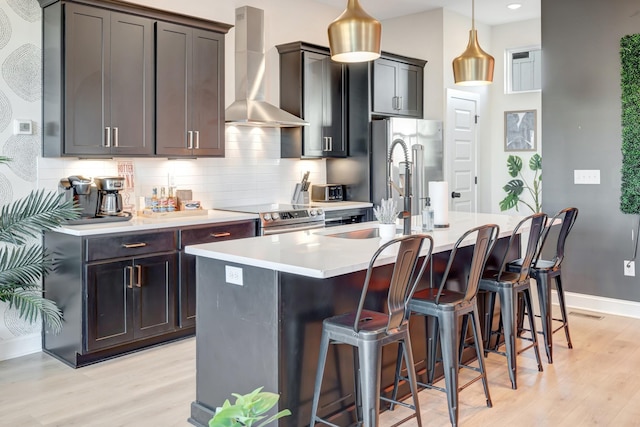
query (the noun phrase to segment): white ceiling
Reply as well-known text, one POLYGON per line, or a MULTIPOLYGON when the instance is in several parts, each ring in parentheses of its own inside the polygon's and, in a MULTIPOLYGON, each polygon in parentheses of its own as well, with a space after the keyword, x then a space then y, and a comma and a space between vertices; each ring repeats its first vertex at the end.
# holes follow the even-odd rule
MULTIPOLYGON (((379 20, 383 20, 439 8, 443 8, 471 18, 472 0, 360 0, 360 4, 367 13, 379 20)), ((475 5, 475 20, 490 26, 536 18, 540 17, 541 0, 476 0, 475 5), (523 6, 516 10, 510 10, 506 6, 512 3, 519 3, 523 6)), ((339 9, 337 16, 346 8, 347 0, 314 0, 339 9)))

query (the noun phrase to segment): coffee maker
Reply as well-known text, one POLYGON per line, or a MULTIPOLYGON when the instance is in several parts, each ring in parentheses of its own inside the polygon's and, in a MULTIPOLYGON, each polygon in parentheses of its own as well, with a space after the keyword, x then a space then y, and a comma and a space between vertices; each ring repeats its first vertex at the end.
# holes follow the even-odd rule
POLYGON ((119 192, 124 189, 125 181, 124 177, 103 177, 99 178, 95 177, 94 181, 96 185, 98 194, 97 209, 96 216, 114 216, 123 215, 123 207, 122 196, 119 192))
POLYGON ((79 207, 81 211, 81 219, 93 218, 96 216, 98 203, 97 201, 98 195, 91 178, 86 178, 79 175, 74 175, 67 178, 62 178, 59 183, 59 192, 64 193, 64 198, 66 201, 73 200, 79 207))

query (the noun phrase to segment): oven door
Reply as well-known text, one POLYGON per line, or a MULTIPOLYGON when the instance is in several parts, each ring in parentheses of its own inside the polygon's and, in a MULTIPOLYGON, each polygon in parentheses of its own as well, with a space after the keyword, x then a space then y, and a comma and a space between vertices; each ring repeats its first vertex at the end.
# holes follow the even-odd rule
POLYGON ((314 222, 312 223, 305 223, 285 225, 281 226, 265 227, 261 229, 260 235, 271 235, 287 233, 291 232, 307 230, 318 229, 324 228, 325 226, 324 222, 314 222))

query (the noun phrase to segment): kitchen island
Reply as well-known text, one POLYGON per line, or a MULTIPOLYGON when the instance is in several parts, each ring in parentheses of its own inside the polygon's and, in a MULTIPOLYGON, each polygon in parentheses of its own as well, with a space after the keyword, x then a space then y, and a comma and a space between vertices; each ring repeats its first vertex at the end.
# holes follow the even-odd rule
MULTIPOLYGON (((293 415, 280 420, 280 425, 302 426, 308 424, 322 322, 324 318, 355 309, 358 300, 369 260, 380 244, 380 238, 348 238, 333 236, 374 227, 376 223, 363 223, 320 230, 314 230, 224 242, 187 246, 186 253, 197 256, 196 280, 197 286, 197 381, 196 400, 192 403, 190 423, 205 427, 216 408, 234 393, 243 394, 263 385, 265 390, 280 393, 279 407, 291 409, 293 415)), ((487 223, 500 225, 500 239, 490 262, 495 264, 515 226, 522 217, 490 214, 470 214, 451 212, 451 227, 434 231, 434 255, 430 270, 419 287, 438 283, 449 252, 460 235, 470 228, 487 223)), ((328 357, 321 406, 336 402, 325 412, 333 412, 351 403, 339 399, 353 391, 353 372, 352 353, 346 349, 337 349, 328 357)), ((417 361, 424 358, 424 325, 412 321, 413 346, 417 361)), ((392 382, 396 348, 383 352, 383 387, 392 382)), ((383 310, 386 296, 385 289, 377 289, 373 285, 369 309, 383 310)), ((392 254, 380 258, 377 274, 388 274, 396 257, 392 254)), ((455 266, 455 273, 463 277, 466 273, 464 263, 455 266)), ((472 241, 460 252, 463 257, 470 255, 472 241)))

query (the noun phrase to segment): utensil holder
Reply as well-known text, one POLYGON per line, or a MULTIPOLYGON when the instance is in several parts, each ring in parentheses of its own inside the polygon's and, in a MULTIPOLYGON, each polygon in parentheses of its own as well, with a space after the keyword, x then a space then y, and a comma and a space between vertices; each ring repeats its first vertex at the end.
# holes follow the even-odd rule
POLYGON ((309 196, 309 192, 307 191, 302 191, 302 187, 300 183, 296 184, 296 185, 292 199, 292 204, 297 205, 304 205, 309 204, 310 197, 309 196))

